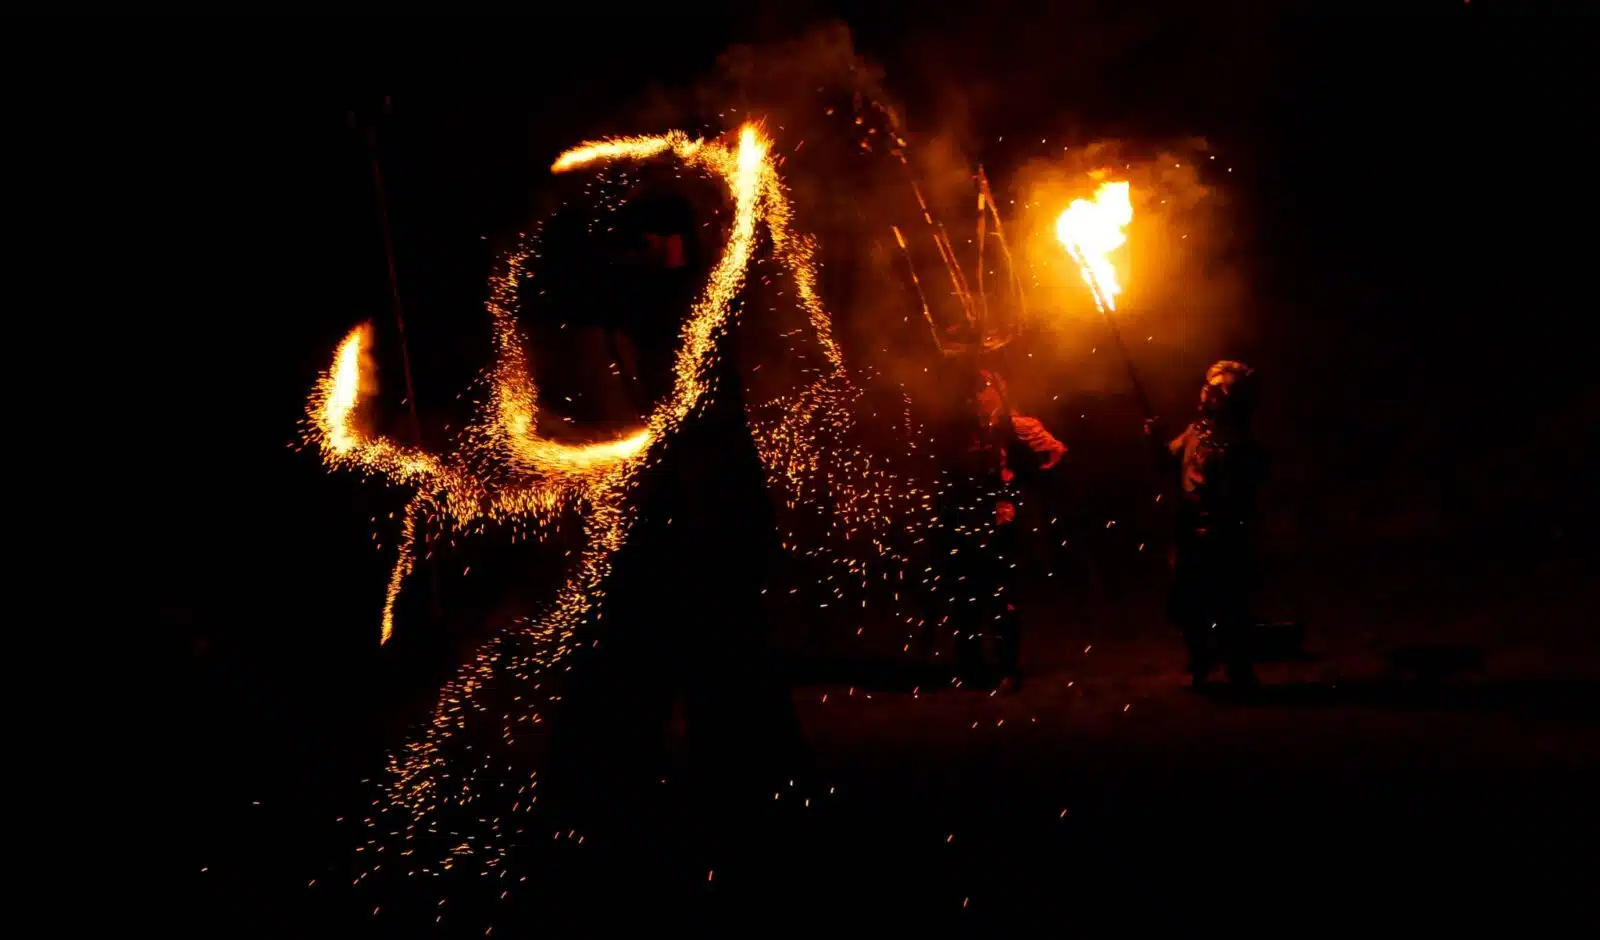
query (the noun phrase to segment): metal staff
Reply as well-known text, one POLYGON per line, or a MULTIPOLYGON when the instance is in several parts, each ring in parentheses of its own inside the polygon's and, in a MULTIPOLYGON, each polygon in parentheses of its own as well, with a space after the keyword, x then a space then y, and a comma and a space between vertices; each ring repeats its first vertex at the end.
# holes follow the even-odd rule
POLYGON ((979 187, 981 199, 986 201, 993 219, 995 235, 998 239, 1016 294, 1019 317, 1026 317, 1026 299, 1019 272, 1012 258, 1004 233, 1002 220, 983 167, 979 165, 976 176, 979 187))
MULTIPOLYGON (((380 168, 376 124, 367 126, 365 136, 367 144, 391 295, 392 306, 398 334, 411 428, 415 443, 420 446, 424 441, 413 380, 409 349, 397 276, 397 270, 386 193, 380 168)), ((384 105, 386 113, 391 101, 386 95, 384 105)))
POLYGON ((1124 342, 1120 331, 1110 311, 1102 307, 1101 312, 1106 322, 1125 367, 1126 373, 1140 406, 1144 418, 1148 420, 1154 418, 1154 412, 1135 368, 1129 352, 1124 342))
MULTIPOLYGON (((400 344, 402 367, 413 440, 418 447, 424 445, 423 432, 414 385, 398 277, 387 197, 380 168, 376 120, 364 128, 384 249, 393 310, 400 344)), ((442 592, 437 566, 428 564, 432 613, 436 619, 443 617, 442 592)), ((388 115, 392 106, 391 97, 385 95, 382 112, 388 115)), ((348 116, 353 130, 357 127, 356 115, 353 110, 348 116)), ((408 527, 412 524, 408 507, 406 523, 408 527)))

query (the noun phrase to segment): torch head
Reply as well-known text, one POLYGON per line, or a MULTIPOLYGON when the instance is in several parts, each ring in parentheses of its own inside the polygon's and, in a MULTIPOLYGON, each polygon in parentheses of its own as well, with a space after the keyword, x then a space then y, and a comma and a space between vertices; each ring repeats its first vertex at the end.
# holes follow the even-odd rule
POLYGON ((1258 392, 1253 369, 1244 363, 1231 360, 1215 362, 1207 371, 1205 382, 1200 392, 1199 409, 1202 415, 1215 421, 1242 425, 1248 422, 1257 402, 1258 392))

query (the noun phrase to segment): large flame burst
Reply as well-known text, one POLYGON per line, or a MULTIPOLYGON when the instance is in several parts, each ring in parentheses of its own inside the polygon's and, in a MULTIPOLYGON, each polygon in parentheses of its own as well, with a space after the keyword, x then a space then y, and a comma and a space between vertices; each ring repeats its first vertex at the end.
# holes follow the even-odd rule
POLYGON ((1075 199, 1057 220, 1056 235, 1077 264, 1095 299, 1098 308, 1104 312, 1114 311, 1121 287, 1109 254, 1126 242, 1125 228, 1133 219, 1129 182, 1117 181, 1100 184, 1092 200, 1075 199))
MULTIPOLYGON (((488 772, 504 787, 506 769, 480 750, 481 761, 447 761, 443 741, 465 725, 467 711, 488 711, 477 694, 498 677, 519 679, 538 690, 537 676, 571 650, 575 632, 600 603, 614 553, 623 544, 635 513, 628 495, 640 469, 656 458, 678 428, 711 393, 718 337, 728 326, 764 227, 775 261, 788 275, 822 361, 801 386, 749 410, 749 425, 772 486, 790 510, 804 503, 827 516, 827 533, 850 546, 845 550, 801 549, 793 532, 787 534, 787 547, 840 564, 865 587, 869 567, 882 560, 904 565, 889 543, 889 531, 915 536, 932 522, 933 498, 909 477, 889 470, 889 462, 844 443, 859 389, 850 382, 818 291, 812 240, 791 230, 792 210, 766 135, 755 125, 744 125, 735 144, 690 138, 679 132, 585 143, 562 154, 551 167, 556 174, 610 162, 673 158, 726 183, 735 204, 731 232, 681 331, 672 390, 640 428, 611 440, 574 447, 539 434, 538 392, 514 314, 519 278, 534 249, 526 240, 509 252, 493 276, 487 308, 494 327, 494 361, 485 374, 488 393, 455 453, 440 455, 364 433, 356 417, 364 386, 370 387, 370 326, 358 326, 343 340, 309 400, 304 434, 330 468, 349 468, 411 489, 382 612, 382 640, 393 634, 396 601, 427 533, 478 532, 491 524, 525 525, 540 536, 573 511, 580 511, 585 547, 547 612, 487 642, 443 689, 429 726, 390 762, 389 802, 419 818, 446 805, 464 806, 476 798, 474 780, 488 772)), ((503 740, 540 721, 535 704, 518 696, 520 712, 503 714, 503 740)), ((919 435, 906 414, 907 447, 915 452, 919 435)), ((478 844, 493 867, 505 851, 478 844)), ((416 822, 404 829, 407 842, 416 834, 416 822)), ((531 777, 516 792, 533 787, 531 777)))

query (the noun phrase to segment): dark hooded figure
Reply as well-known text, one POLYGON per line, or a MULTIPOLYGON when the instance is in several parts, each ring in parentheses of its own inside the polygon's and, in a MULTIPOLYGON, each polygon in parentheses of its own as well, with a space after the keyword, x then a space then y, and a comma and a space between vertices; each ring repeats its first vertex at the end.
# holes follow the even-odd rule
POLYGON ((1257 381, 1250 366, 1226 359, 1210 366, 1200 396, 1198 415, 1176 438, 1155 437, 1155 421, 1147 422, 1146 431, 1155 439, 1164 477, 1177 482, 1176 527, 1172 551, 1172 580, 1168 614, 1183 634, 1188 652, 1188 667, 1195 688, 1203 688, 1218 657, 1225 663, 1230 681, 1247 686, 1255 681, 1248 645, 1250 585, 1256 497, 1265 472, 1265 457, 1251 432, 1250 423, 1258 398, 1257 381))
MULTIPOLYGON (((693 827, 698 833, 738 833, 751 806, 770 804, 774 781, 794 776, 799 737, 793 706, 769 645, 762 596, 768 564, 780 546, 762 467, 746 421, 739 363, 740 333, 736 325, 720 338, 711 391, 675 434, 661 458, 644 469, 630 496, 639 514, 608 578, 592 645, 573 660, 571 688, 555 731, 555 789, 592 834, 630 845, 646 837, 641 827, 661 826, 663 779, 669 772, 673 738, 682 741, 686 784, 702 812, 693 827)), ((632 390, 641 413, 671 392, 673 358, 684 314, 694 299, 703 255, 689 206, 670 201, 643 204, 620 221, 644 232, 607 290, 610 319, 603 323, 616 353, 618 373, 632 390)))

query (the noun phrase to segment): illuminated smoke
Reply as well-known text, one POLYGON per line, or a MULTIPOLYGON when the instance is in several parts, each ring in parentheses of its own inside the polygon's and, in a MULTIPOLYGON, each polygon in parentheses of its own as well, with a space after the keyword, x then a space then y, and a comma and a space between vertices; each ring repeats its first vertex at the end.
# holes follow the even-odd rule
MULTIPOLYGON (((539 392, 515 316, 520 278, 537 251, 524 239, 495 266, 486 307, 493 327, 493 361, 483 374, 486 395, 450 453, 437 454, 364 433, 359 419, 372 329, 359 325, 341 343, 309 401, 305 435, 330 469, 350 469, 410 490, 385 599, 381 637, 393 635, 395 606, 420 551, 443 534, 480 534, 490 526, 510 527, 513 538, 542 538, 575 513, 582 519, 583 547, 546 611, 490 638, 441 690, 430 720, 390 761, 386 797, 367 824, 394 810, 410 816, 400 857, 411 857, 418 833, 432 833, 443 808, 461 808, 507 782, 508 763, 482 748, 449 744, 473 714, 488 714, 485 689, 521 688, 517 706, 500 714, 505 745, 539 722, 540 690, 549 670, 574 648, 577 629, 601 611, 614 554, 624 543, 638 508, 630 496, 640 470, 659 458, 681 423, 712 395, 719 336, 729 327, 764 233, 775 263, 792 283, 794 302, 806 325, 792 335, 803 378, 770 400, 747 406, 748 423, 772 490, 790 523, 806 512, 823 526, 820 535, 783 532, 786 549, 823 562, 865 590, 869 573, 893 584, 896 603, 910 566, 909 544, 921 543, 936 521, 937 488, 918 481, 934 475, 929 437, 904 414, 902 439, 849 442, 863 393, 850 379, 818 286, 814 240, 792 229, 794 213, 765 132, 750 123, 740 129, 736 145, 675 133, 585 143, 559 156, 551 170, 568 173, 608 162, 671 159, 722 181, 734 199, 730 236, 683 324, 673 366, 673 388, 640 426, 608 440, 580 445, 564 444, 539 433, 539 392)), ((456 847, 442 863, 411 861, 412 873, 449 869, 463 853, 478 856, 487 872, 505 862, 507 822, 496 816, 475 848, 456 847)), ((522 811, 532 807, 535 776, 513 785, 522 811)), ((847 580, 829 575, 823 585, 840 598, 847 580)), ((936 579, 922 572, 922 588, 937 592, 936 579)))

